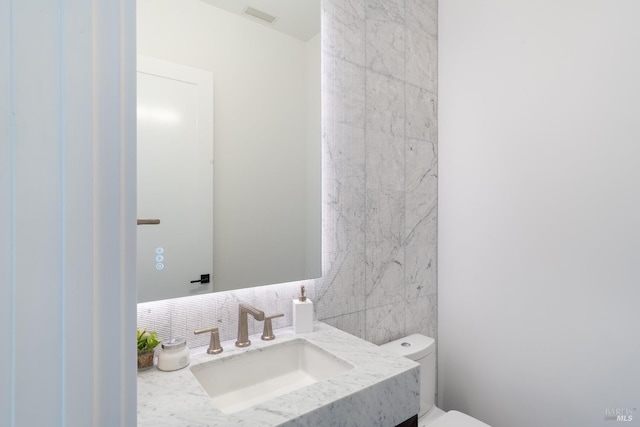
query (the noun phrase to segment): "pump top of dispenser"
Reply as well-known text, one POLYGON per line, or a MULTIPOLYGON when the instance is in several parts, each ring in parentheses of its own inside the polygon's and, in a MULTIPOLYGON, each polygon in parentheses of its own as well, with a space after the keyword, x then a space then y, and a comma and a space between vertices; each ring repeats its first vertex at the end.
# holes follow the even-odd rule
POLYGON ((307 297, 305 295, 305 286, 303 285, 301 285, 301 293, 298 299, 298 300, 302 302, 306 301, 307 297))

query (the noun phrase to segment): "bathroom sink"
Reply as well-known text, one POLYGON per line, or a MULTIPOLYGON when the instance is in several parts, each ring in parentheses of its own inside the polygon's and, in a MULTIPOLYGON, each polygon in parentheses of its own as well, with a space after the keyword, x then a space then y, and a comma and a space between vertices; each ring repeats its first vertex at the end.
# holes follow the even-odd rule
POLYGON ((191 372, 211 398, 215 408, 226 414, 233 413, 248 408, 276 397, 340 374, 353 368, 353 365, 302 338, 298 338, 293 340, 260 348, 253 349, 240 354, 214 360, 190 367, 191 372))

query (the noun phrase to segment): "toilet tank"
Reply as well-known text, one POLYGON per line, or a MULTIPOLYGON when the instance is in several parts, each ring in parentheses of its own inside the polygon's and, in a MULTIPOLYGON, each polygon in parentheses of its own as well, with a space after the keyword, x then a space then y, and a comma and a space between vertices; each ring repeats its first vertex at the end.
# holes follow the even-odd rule
POLYGON ((403 338, 381 345, 383 349, 408 358, 417 362, 420 364, 420 417, 433 408, 435 401, 436 371, 436 362, 435 339, 419 334, 414 334, 403 338))

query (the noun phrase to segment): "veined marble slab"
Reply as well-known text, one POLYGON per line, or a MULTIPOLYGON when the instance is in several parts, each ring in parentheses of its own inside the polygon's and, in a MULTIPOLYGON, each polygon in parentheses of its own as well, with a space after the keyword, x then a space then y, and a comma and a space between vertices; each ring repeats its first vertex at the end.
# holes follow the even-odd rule
POLYGON ((234 340, 222 342, 224 352, 218 355, 206 355, 207 346, 191 349, 191 366, 221 358, 233 357, 245 352, 301 337, 352 364, 354 368, 335 377, 315 383, 244 410, 231 414, 223 414, 212 406, 211 399, 192 374, 189 367, 173 372, 164 372, 154 369, 138 373, 138 426, 241 426, 245 427, 290 426, 328 427, 345 426, 395 426, 419 412, 419 365, 411 360, 386 352, 375 345, 320 322, 315 322, 314 332, 303 334, 294 334, 291 327, 275 330, 275 341, 262 341, 259 334, 251 336, 251 346, 243 349, 235 347, 234 340))

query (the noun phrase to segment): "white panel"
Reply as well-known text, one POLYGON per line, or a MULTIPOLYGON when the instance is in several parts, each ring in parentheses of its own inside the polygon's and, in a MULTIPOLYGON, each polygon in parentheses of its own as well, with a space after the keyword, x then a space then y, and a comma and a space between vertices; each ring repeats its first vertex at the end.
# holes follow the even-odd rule
POLYGON ((99 338, 94 340, 94 378, 97 406, 94 413, 94 423, 102 426, 135 425, 135 347, 129 345, 132 334, 135 329, 135 281, 133 276, 135 269, 135 157, 135 69, 134 1, 121 0, 120 2, 96 2, 94 13, 96 17, 94 35, 97 39, 95 47, 98 53, 94 63, 96 100, 94 144, 95 151, 94 188, 94 202, 95 275, 94 333, 99 338))
MULTIPOLYGON (((123 321, 122 333, 119 344, 123 364, 121 377, 123 381, 117 389, 111 392, 115 394, 119 393, 122 405, 120 409, 120 425, 136 425, 137 401, 137 369, 136 360, 137 348, 130 344, 129 332, 136 328, 136 263, 135 259, 136 247, 136 119, 135 111, 136 105, 136 33, 135 2, 128 0, 121 0, 119 20, 123 39, 121 46, 121 89, 124 95, 119 112, 122 118, 120 143, 122 148, 122 156, 120 160, 123 168, 121 179, 121 198, 124 205, 121 213, 119 225, 124 237, 120 255, 120 265, 122 295, 121 300, 121 314, 123 321)), ((107 28, 103 35, 108 37, 110 32, 107 28)))
POLYGON ((630 409, 634 420, 625 425, 640 425, 638 382, 640 378, 640 345, 638 341, 640 288, 640 223, 640 123, 637 119, 640 76, 640 28, 636 23, 640 5, 632 1, 554 1, 520 2, 457 0, 440 2, 440 54, 439 295, 439 400, 444 409, 461 409, 496 427, 583 426, 612 426, 605 418, 607 409, 630 409))
POLYGON ((64 249, 62 262, 64 287, 62 303, 64 335, 62 347, 64 359, 63 424, 69 426, 90 426, 93 419, 94 376, 85 374, 93 371, 94 361, 89 356, 88 339, 83 351, 79 351, 77 337, 94 337, 93 304, 94 290, 92 284, 94 279, 93 252, 94 241, 93 228, 93 145, 89 143, 93 136, 93 108, 86 108, 93 101, 92 40, 84 35, 91 27, 92 7, 89 2, 75 2, 66 6, 63 17, 62 34, 65 51, 63 58, 61 88, 64 93, 60 105, 64 114, 61 126, 63 139, 61 159, 63 172, 62 183, 64 224, 64 249))
POLYGON ((0 285, 0 331, 0 341, 9 344, 0 349, 0 426, 10 426, 13 412, 13 385, 12 381, 13 373, 13 294, 14 290, 13 271, 13 235, 12 231, 13 223, 13 188, 13 167, 12 154, 14 142, 12 136, 10 112, 12 107, 10 94, 11 62, 11 15, 9 2, 0 2, 0 285))
POLYGON ((62 415, 62 356, 59 345, 63 336, 62 325, 62 194, 61 184, 62 178, 60 125, 61 115, 60 68, 61 54, 58 4, 46 1, 13 2, 14 91, 15 97, 13 116, 16 137, 15 156, 15 277, 16 283, 15 306, 15 421, 17 425, 43 425, 60 422, 62 415), (43 364, 42 348, 51 349, 43 364), (39 400, 38 411, 33 410, 33 400, 39 400))
POLYGON ((7 350, 0 350, 0 426, 42 426, 135 425, 135 351, 130 339, 135 326, 134 230, 135 216, 135 147, 135 75, 133 3, 102 2, 102 8, 94 11, 92 2, 29 0, 0 5, 0 37, 0 103, 0 213, 0 336, 7 350), (99 70, 94 73, 94 60, 99 70))
POLYGON ((173 298, 195 293, 212 292, 212 284, 189 283, 204 274, 212 276, 213 270, 213 80, 212 73, 148 58, 138 58, 137 116, 138 130, 138 219, 160 219, 159 225, 139 225, 137 231, 138 301, 142 301, 173 298))

